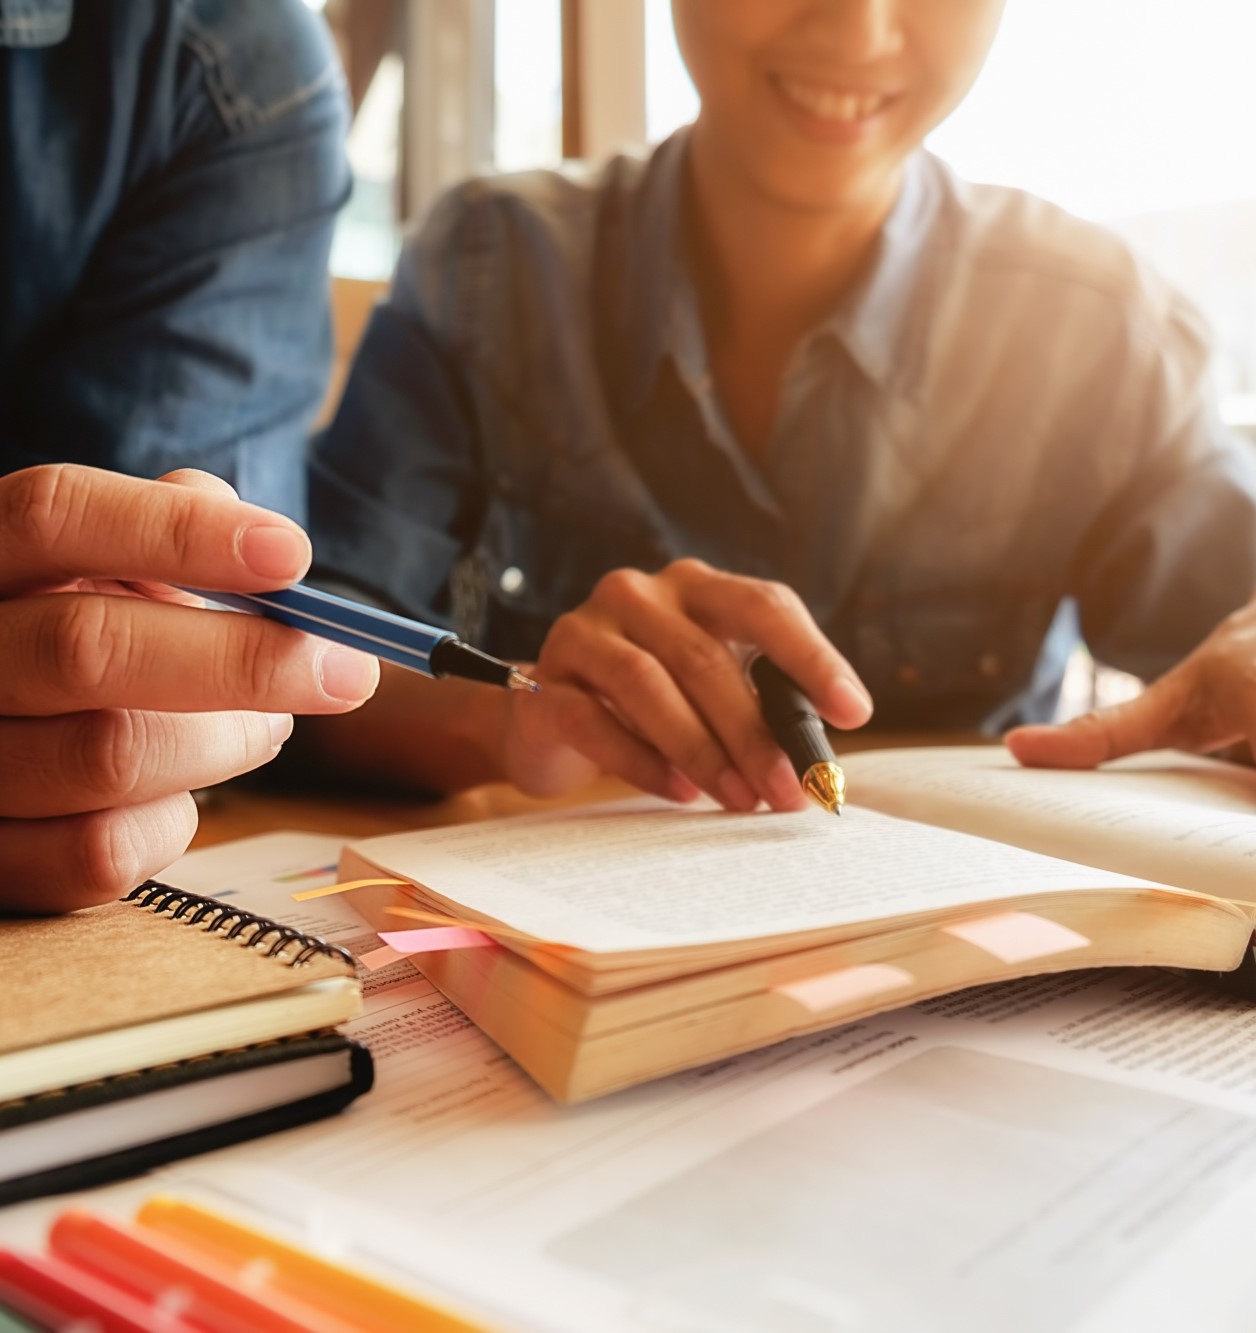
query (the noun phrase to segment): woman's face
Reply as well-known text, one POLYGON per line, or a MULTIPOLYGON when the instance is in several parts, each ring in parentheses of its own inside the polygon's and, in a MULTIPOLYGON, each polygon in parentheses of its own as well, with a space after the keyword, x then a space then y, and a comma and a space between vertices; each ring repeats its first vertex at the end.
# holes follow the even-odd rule
POLYGON ((754 190, 796 210, 830 211, 878 201, 894 191, 902 162, 961 100, 977 76, 994 36, 1005 0, 672 0, 679 46, 702 101, 697 140, 720 172, 732 172, 754 190))

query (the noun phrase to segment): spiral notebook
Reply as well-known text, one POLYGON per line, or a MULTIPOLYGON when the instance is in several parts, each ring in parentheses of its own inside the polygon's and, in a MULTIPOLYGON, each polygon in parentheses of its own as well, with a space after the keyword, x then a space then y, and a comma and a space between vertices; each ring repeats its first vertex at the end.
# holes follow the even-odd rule
POLYGON ((0 921, 0 1204, 60 1189, 77 1188, 334 1112, 371 1086, 371 1056, 334 1029, 360 1011, 360 986, 348 951, 222 901, 148 882, 118 902, 61 917, 0 921))

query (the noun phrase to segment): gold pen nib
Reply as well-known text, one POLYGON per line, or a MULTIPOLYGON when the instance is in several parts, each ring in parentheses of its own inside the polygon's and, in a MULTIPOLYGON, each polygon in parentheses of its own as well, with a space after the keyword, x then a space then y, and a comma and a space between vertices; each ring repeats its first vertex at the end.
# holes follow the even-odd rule
POLYGON ((844 772, 836 762, 824 761, 813 764, 804 775, 802 786, 808 797, 829 812, 839 815, 846 796, 846 780, 844 772))
POLYGON ((512 669, 507 679, 507 688, 514 691, 529 692, 535 693, 541 691, 539 683, 526 676, 517 669, 512 669))

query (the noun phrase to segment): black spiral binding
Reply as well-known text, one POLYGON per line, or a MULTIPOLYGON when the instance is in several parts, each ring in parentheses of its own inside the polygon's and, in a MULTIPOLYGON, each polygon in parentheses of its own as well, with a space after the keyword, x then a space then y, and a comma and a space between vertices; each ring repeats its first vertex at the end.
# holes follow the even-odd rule
POLYGON ((249 912, 213 898, 181 890, 154 880, 148 880, 127 894, 122 901, 130 902, 159 914, 169 913, 172 919, 185 921, 189 927, 200 927, 206 933, 225 932, 223 939, 239 942, 245 948, 260 948, 270 935, 275 937, 265 951, 265 957, 278 959, 294 967, 300 966, 319 956, 339 959, 354 967, 354 956, 346 949, 254 913, 249 912), (290 945, 298 946, 295 954, 286 958, 280 957, 290 945))

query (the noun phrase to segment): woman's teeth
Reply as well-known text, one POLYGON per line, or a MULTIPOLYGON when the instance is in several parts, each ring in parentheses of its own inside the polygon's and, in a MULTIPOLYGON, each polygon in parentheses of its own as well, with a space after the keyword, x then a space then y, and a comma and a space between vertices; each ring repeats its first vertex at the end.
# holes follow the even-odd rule
POLYGON ((787 99, 804 111, 818 119, 847 123, 868 118, 880 110, 888 99, 880 94, 850 93, 778 77, 778 86, 787 99))

